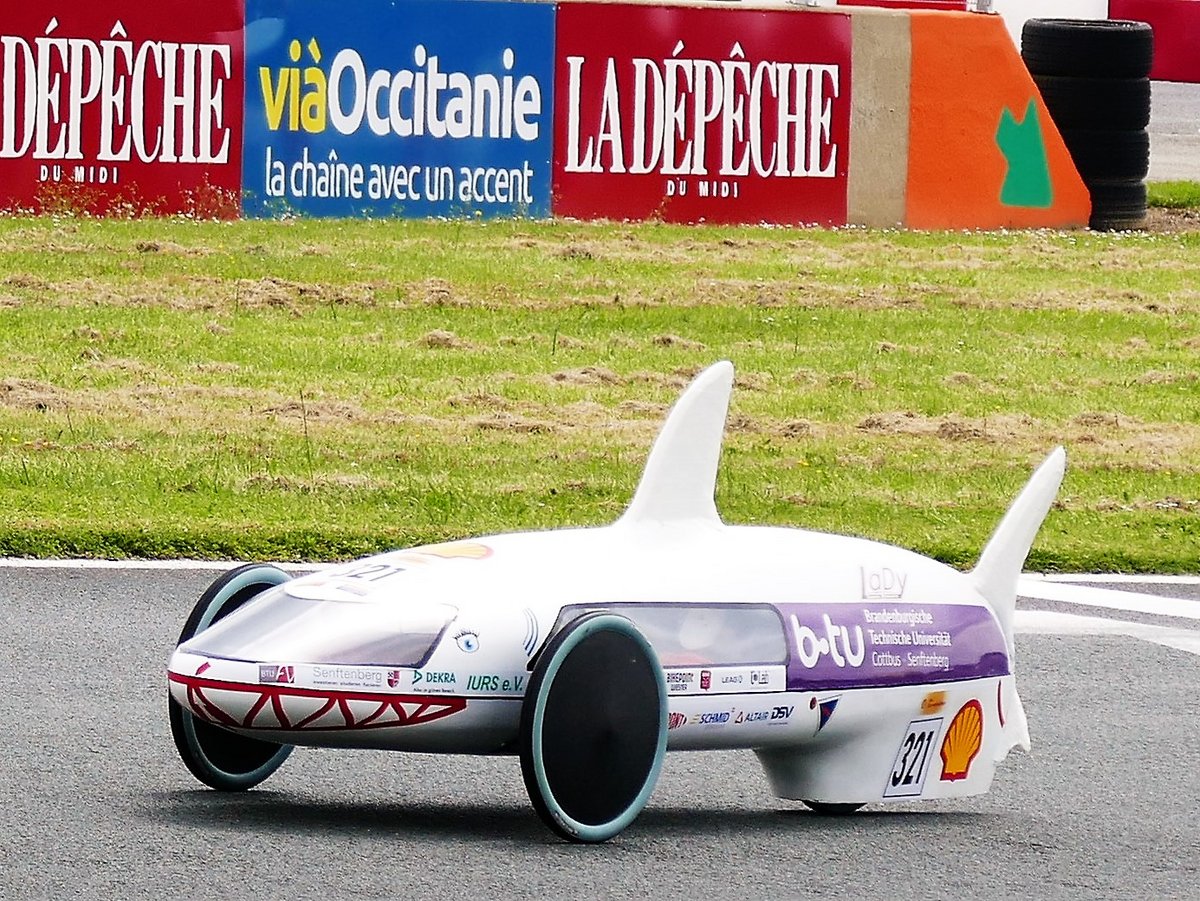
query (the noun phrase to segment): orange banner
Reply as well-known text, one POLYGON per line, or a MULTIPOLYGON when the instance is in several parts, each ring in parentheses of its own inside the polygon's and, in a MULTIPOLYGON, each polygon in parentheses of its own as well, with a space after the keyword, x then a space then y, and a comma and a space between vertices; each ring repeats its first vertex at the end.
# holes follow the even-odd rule
POLYGON ((1086 227, 1090 213, 1090 197, 999 15, 912 12, 911 17, 912 60, 906 226, 925 229, 984 229, 1006 227, 1086 227))

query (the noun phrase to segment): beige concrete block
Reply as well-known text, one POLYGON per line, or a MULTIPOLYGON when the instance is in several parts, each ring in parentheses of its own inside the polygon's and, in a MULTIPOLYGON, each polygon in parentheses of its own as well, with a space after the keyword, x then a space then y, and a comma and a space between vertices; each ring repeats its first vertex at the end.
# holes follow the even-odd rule
POLYGON ((892 227, 904 224, 906 207, 911 61, 911 21, 907 12, 860 9, 852 13, 852 93, 848 179, 848 219, 850 223, 874 227, 892 227))

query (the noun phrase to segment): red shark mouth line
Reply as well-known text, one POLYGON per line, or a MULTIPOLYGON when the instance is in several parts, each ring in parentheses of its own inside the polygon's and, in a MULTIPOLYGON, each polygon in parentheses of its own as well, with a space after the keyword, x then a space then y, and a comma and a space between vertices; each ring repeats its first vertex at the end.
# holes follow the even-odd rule
POLYGON ((169 680, 185 686, 188 706, 195 715, 213 724, 242 729, 268 729, 276 731, 336 731, 421 725, 449 716, 466 708, 467 700, 461 697, 428 695, 399 695, 368 692, 329 691, 274 685, 256 685, 168 673, 169 680), (211 691, 234 692, 258 696, 247 713, 240 719, 222 708, 211 695, 211 691), (306 705, 303 713, 287 712, 288 698, 320 699, 324 702, 314 709, 311 704, 306 705), (268 704, 277 722, 255 722, 268 704), (353 709, 352 701, 356 706, 373 703, 375 707, 364 714, 353 709), (329 722, 330 715, 336 709, 343 722, 329 722))

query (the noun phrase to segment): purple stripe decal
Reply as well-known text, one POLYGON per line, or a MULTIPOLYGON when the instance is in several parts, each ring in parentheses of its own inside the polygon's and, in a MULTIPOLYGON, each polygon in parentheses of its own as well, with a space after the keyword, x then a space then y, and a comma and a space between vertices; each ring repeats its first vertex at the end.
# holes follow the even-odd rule
POLYGON ((1008 675, 1010 669, 1004 637, 992 613, 985 607, 973 605, 866 602, 851 604, 782 604, 777 606, 784 620, 790 654, 786 684, 791 691, 814 691, 863 687, 884 687, 953 681, 1008 675))

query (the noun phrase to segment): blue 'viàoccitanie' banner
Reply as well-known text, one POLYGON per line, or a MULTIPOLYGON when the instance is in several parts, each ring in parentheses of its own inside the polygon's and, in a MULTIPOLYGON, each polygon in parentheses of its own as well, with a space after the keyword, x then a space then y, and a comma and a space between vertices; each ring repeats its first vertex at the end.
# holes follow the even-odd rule
POLYGON ((260 217, 293 213, 312 216, 549 216, 553 98, 554 8, 553 4, 443 0, 409 3, 380 0, 348 4, 331 0, 248 0, 246 14, 246 100, 244 162, 244 213, 260 217))

